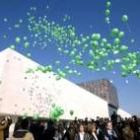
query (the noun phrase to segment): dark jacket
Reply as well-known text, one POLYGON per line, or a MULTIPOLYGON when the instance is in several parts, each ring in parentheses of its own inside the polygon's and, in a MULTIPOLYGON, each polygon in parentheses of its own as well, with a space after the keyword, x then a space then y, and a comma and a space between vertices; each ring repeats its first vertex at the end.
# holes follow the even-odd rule
MULTIPOLYGON (((90 140, 96 140, 95 136, 93 134, 89 134, 90 140)), ((96 133, 97 139, 99 139, 97 135, 96 133)))
MULTIPOLYGON (((84 140, 90 140, 90 137, 88 133, 84 133, 84 140)), ((75 140, 81 140, 80 137, 79 133, 76 133, 74 139, 75 140)))
POLYGON ((108 140, 119 140, 117 133, 113 130, 112 131, 112 135, 109 134, 107 130, 104 130, 103 133, 104 140, 106 139, 104 138, 108 138, 108 140))

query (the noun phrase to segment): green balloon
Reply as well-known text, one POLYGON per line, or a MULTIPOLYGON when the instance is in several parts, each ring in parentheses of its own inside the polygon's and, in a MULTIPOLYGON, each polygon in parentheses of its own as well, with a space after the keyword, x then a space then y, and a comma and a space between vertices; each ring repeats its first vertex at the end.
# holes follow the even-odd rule
POLYGON ((9 47, 13 50, 16 48, 14 47, 16 46, 12 45, 9 47))
POLYGON ((111 50, 112 49, 112 45, 109 43, 106 44, 106 49, 109 50, 111 50))
POLYGON ((127 15, 123 15, 122 17, 122 21, 125 22, 129 21, 128 20, 128 16, 127 15))
POLYGON ((106 2, 106 7, 110 7, 111 6, 111 2, 109 1, 106 2))
POLYGON ((120 38, 124 37, 125 33, 122 31, 120 31, 118 35, 119 39, 120 38))
POLYGON ((70 115, 73 116, 74 112, 73 110, 70 110, 70 115))
POLYGON ((116 45, 120 44, 120 39, 119 38, 115 38, 114 41, 114 45, 116 45))
POLYGON ((111 35, 114 36, 118 36, 119 32, 119 29, 118 28, 114 28, 113 30, 112 28, 111 35))
POLYGON ((91 43, 92 47, 96 49, 97 48, 98 48, 99 43, 97 42, 99 41, 91 41, 91 43))
POLYGON ((34 114, 33 119, 35 120, 39 119, 39 114, 37 113, 38 114, 34 114))
POLYGON ((107 24, 110 24, 110 19, 111 18, 107 17, 106 16, 105 21, 107 24))
POLYGON ((107 9, 105 11, 106 16, 109 16, 111 12, 109 11, 111 10, 107 9))
POLYGON ((124 45, 123 44, 120 48, 120 52, 124 52, 129 49, 128 48, 128 47, 124 45))
POLYGON ((121 74, 122 77, 126 77, 127 75, 127 73, 123 72, 121 74))
POLYGON ((60 80, 62 78, 60 76, 56 76, 56 80, 60 80))
POLYGON ((101 42, 103 43, 107 43, 107 39, 106 38, 102 38, 101 42))
POLYGON ((9 20, 6 18, 4 18, 4 22, 7 22, 9 20))
POLYGON ((134 43, 136 41, 133 39, 131 39, 131 43, 134 43))
POLYGON ((15 41, 17 44, 20 43, 21 40, 20 37, 16 37, 15 40, 15 41))
POLYGON ((5 35, 2 37, 5 39, 8 37, 5 35))
POLYGON ((93 33, 91 36, 92 39, 95 40, 99 40, 101 37, 102 36, 98 33, 93 33))
POLYGON ((31 57, 31 53, 27 53, 27 57, 31 57))
POLYGON ((28 113, 24 113, 24 114, 22 118, 22 119, 26 119, 28 115, 28 113))
POLYGON ((68 74, 73 74, 73 72, 74 71, 70 70, 69 69, 68 74))
POLYGON ((24 47, 27 48, 30 46, 29 42, 25 42, 24 47))

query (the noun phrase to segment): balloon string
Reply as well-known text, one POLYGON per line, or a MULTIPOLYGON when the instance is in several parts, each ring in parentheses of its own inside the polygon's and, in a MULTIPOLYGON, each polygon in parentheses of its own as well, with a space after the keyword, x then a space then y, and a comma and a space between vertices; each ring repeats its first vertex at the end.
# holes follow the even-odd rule
POLYGON ((126 26, 129 32, 130 34, 131 32, 131 30, 128 23, 126 23, 126 26))
POLYGON ((108 25, 109 31, 111 31, 111 24, 109 22, 108 25))

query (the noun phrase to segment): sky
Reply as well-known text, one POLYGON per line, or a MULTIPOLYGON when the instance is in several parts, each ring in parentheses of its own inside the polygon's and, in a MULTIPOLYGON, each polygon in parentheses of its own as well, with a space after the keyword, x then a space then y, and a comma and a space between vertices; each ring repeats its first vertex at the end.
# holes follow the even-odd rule
MULTIPOLYGON (((31 34, 25 29, 28 25, 27 17, 26 13, 29 11, 30 7, 37 7, 36 17, 40 17, 47 16, 49 21, 53 21, 58 24, 63 26, 68 25, 74 25, 77 35, 83 34, 85 35, 89 35, 95 32, 100 33, 102 36, 109 37, 110 32, 110 28, 118 27, 125 32, 126 36, 123 41, 123 42, 129 46, 129 52, 140 51, 140 40, 139 36, 140 28, 140 0, 111 0, 111 9, 110 24, 105 23, 105 12, 106 8, 105 5, 106 1, 104 0, 57 0, 0 0, 0 47, 0 51, 5 49, 14 43, 15 37, 29 36, 31 34), (127 24, 122 23, 121 18, 124 14, 128 15, 129 19, 127 24), (20 19, 24 20, 23 21, 20 26, 19 29, 15 29, 14 26, 20 19), (66 14, 70 16, 70 20, 65 23, 62 21, 66 14), (131 39, 135 39, 134 43, 131 43, 131 39), (4 35, 6 35, 6 39, 4 39, 4 35), (4 18, 6 21, 5 23, 4 18)), ((82 74, 81 76, 70 76, 68 75, 67 79, 75 83, 79 83, 94 80, 106 78, 110 80, 114 85, 117 89, 119 98, 120 107, 129 112, 133 114, 140 115, 140 109, 139 111, 140 101, 140 79, 133 75, 129 75, 125 78, 120 76, 120 68, 117 64, 111 71, 101 71, 97 72, 88 70, 84 67, 79 67, 78 70, 80 70, 82 74)), ((32 59, 40 64, 45 65, 50 64, 54 65, 54 60, 59 60, 63 62, 61 66, 66 65, 68 60, 66 56, 59 55, 56 50, 56 46, 52 43, 47 49, 41 49, 38 47, 30 47, 29 49, 25 49, 22 44, 17 44, 15 50, 25 55, 29 52, 31 53, 31 59, 32 59)), ((28 42, 33 42, 33 40, 29 38, 28 42)), ((84 55, 85 59, 89 56, 84 55)), ((54 70, 57 68, 54 66, 54 70)))

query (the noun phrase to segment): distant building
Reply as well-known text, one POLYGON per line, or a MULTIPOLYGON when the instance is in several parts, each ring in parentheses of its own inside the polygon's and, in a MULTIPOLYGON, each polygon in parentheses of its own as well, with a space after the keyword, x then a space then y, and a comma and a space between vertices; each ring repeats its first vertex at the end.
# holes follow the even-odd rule
POLYGON ((114 85, 107 79, 101 79, 99 80, 86 82, 78 84, 81 87, 99 97, 105 100, 108 103, 109 111, 110 116, 113 112, 113 111, 117 111, 119 106, 118 95, 117 96, 117 91, 114 85))
POLYGON ((117 108, 119 107, 118 97, 117 95, 117 91, 113 84, 111 83, 110 82, 108 79, 99 79, 101 80, 91 81, 88 82, 77 84, 81 87, 94 94, 95 95, 96 95, 108 102, 108 104, 109 104, 117 108))

